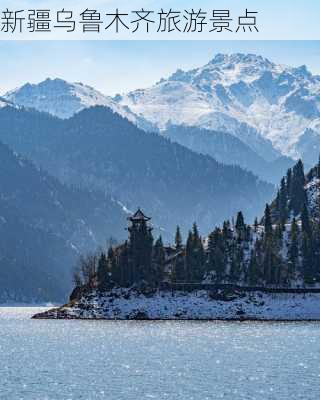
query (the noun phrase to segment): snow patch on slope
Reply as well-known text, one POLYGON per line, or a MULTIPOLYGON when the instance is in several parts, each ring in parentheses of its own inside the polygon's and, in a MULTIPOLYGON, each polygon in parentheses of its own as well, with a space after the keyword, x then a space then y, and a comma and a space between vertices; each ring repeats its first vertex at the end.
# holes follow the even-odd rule
POLYGON ((37 318, 94 319, 117 319, 121 320, 132 319, 151 319, 185 320, 189 319, 202 320, 222 319, 227 320, 249 319, 268 320, 320 320, 320 293, 275 293, 251 292, 238 294, 227 300, 218 300, 212 297, 209 291, 204 290, 192 292, 177 291, 173 292, 160 291, 148 296, 141 294, 135 293, 127 289, 115 289, 104 295, 92 294, 81 298, 80 300, 61 307, 57 309, 53 309, 37 316, 37 318))

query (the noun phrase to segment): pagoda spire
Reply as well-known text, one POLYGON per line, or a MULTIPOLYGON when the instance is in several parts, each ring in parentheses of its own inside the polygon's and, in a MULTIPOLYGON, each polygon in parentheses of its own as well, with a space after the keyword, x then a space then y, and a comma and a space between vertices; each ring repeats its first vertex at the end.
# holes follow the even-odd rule
POLYGON ((141 221, 147 222, 151 220, 151 218, 146 216, 143 212, 140 207, 138 209, 132 216, 128 217, 128 221, 129 220, 132 222, 143 222, 141 221))

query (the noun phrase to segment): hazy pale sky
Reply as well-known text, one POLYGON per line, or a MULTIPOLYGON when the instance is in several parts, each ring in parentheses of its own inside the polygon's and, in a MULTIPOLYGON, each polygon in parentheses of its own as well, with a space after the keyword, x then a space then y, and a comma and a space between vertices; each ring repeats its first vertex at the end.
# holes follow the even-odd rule
POLYGON ((217 53, 249 52, 264 56, 277 63, 299 66, 305 64, 314 74, 320 74, 320 41, 0 41, 0 48, 1 59, 0 68, 0 94, 28 82, 37 83, 49 77, 53 78, 58 77, 74 82, 79 81, 93 86, 104 93, 110 95, 149 86, 180 68, 185 70, 206 64, 217 53))

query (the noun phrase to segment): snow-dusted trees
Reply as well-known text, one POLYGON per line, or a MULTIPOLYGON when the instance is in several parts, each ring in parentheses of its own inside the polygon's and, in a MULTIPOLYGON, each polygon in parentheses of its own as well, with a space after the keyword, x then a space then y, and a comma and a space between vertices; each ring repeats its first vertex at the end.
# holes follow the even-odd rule
POLYGON ((150 219, 139 210, 130 219, 132 224, 129 228, 129 239, 123 245, 111 247, 107 254, 93 255, 81 259, 80 267, 75 277, 75 284, 94 286, 103 291, 113 286, 128 287, 142 283, 150 287, 156 288, 164 281, 184 283, 195 283, 210 282, 218 284, 231 284, 251 286, 291 286, 303 283, 309 285, 320 281, 320 218, 315 209, 319 198, 313 199, 314 205, 310 204, 306 191, 309 184, 318 179, 319 164, 305 177, 303 171, 303 165, 300 160, 292 169, 288 170, 286 177, 282 179, 276 198, 270 205, 266 204, 264 215, 260 222, 256 219, 253 226, 246 225, 242 212, 238 212, 235 222, 225 221, 221 227, 216 227, 203 242, 195 222, 189 232, 185 245, 178 226, 176 230, 174 246, 164 246, 161 236, 153 243, 152 228, 148 223, 150 219))

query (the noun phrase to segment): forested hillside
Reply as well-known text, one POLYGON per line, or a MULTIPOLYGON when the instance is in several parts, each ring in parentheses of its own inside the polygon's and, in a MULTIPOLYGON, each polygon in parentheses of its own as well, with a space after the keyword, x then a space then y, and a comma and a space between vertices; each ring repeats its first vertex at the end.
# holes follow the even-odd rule
POLYGON ((125 222, 126 216, 121 207, 103 194, 98 192, 88 191, 67 187, 44 171, 35 167, 31 162, 12 152, 7 146, 0 143, 0 157, 1 161, 0 178, 0 301, 60 301, 64 299, 71 286, 72 270, 79 256, 83 252, 100 245, 104 245, 111 235, 119 239, 124 237, 122 226, 125 222))
POLYGON ((154 216, 154 224, 161 229, 165 238, 170 238, 177 222, 185 233, 193 221, 198 221, 202 231, 207 233, 214 224, 222 222, 224 218, 235 213, 240 209, 244 210, 249 220, 253 220, 262 210, 266 201, 272 197, 274 188, 270 185, 262 182, 251 173, 247 172, 236 166, 227 166, 219 163, 210 157, 195 153, 158 135, 139 130, 135 125, 104 107, 95 107, 81 112, 68 120, 60 120, 43 113, 7 108, 0 109, 0 139, 17 151, 29 158, 65 183, 103 191, 122 203, 131 211, 140 205, 148 213, 154 216))
POLYGON ((237 137, 229 133, 209 130, 197 127, 179 126, 169 125, 163 133, 163 135, 178 143, 185 146, 190 149, 202 154, 206 154, 211 156, 219 162, 229 165, 238 165, 242 168, 252 172, 265 181, 277 184, 286 170, 294 165, 294 160, 285 156, 279 156, 273 160, 267 161, 237 137))

